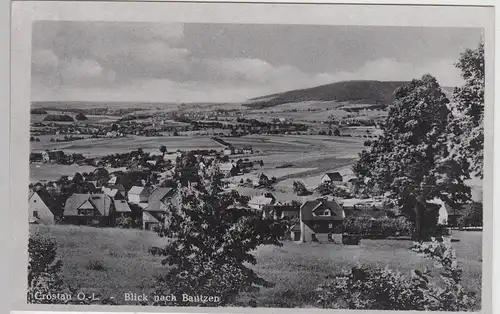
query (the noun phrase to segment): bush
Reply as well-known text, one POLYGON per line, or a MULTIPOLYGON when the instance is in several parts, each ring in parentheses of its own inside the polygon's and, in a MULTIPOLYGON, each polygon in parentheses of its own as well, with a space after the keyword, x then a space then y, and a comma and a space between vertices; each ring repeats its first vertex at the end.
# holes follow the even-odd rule
POLYGON ((403 217, 393 218, 383 217, 374 219, 368 216, 352 216, 345 219, 343 223, 344 231, 349 234, 353 234, 360 235, 366 238, 386 238, 390 236, 411 236, 413 229, 413 224, 407 219, 403 217))
POLYGON ((116 219, 116 226, 119 228, 134 228, 135 226, 134 221, 131 217, 127 217, 121 216, 116 219))
POLYGON ((86 114, 84 114, 80 112, 81 113, 76 114, 75 119, 78 121, 87 120, 88 118, 84 115, 86 114))
POLYGON ((342 188, 337 186, 333 183, 331 182, 322 182, 316 189, 316 191, 322 195, 331 195, 335 197, 344 198, 352 198, 352 196, 349 192, 342 188))
POLYGON ((30 236, 28 244, 29 261, 28 264, 28 293, 27 295, 28 303, 39 303, 46 304, 63 303, 57 300, 50 300, 35 298, 36 292, 43 294, 54 293, 61 292, 63 283, 59 275, 62 267, 62 262, 56 258, 56 243, 53 239, 41 236, 30 236))
POLYGON ((306 195, 310 194, 310 193, 303 182, 301 181, 294 181, 293 184, 293 189, 296 194, 300 196, 306 195))
POLYGON ((317 290, 318 305, 324 308, 384 310, 409 310, 442 311, 474 311, 475 301, 473 294, 467 292, 461 284, 461 273, 458 268, 455 255, 449 240, 441 242, 434 240, 429 244, 415 243, 413 250, 432 258, 436 260, 436 267, 443 269, 441 275, 444 280, 445 288, 438 287, 436 282, 431 281, 434 277, 430 276, 430 271, 426 269, 422 271, 414 270, 409 277, 403 275, 386 267, 385 269, 377 268, 372 269, 361 265, 356 266, 335 276, 319 286, 317 290))

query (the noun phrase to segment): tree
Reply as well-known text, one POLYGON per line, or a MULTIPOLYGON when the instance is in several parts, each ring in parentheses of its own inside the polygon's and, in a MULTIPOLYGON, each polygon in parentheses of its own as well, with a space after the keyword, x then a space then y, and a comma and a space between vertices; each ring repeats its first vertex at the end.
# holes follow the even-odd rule
POLYGON ((340 136, 340 131, 337 127, 334 131, 333 135, 336 136, 340 136))
POLYGON ((35 140, 35 139, 32 135, 30 138, 30 142, 34 142, 35 140))
POLYGON ((86 114, 84 114, 80 112, 81 113, 76 114, 75 119, 75 120, 80 121, 89 119, 84 115, 86 114))
MULTIPOLYGON (((205 170, 200 169, 201 175, 193 182, 178 186, 178 206, 172 206, 166 213, 164 222, 157 231, 160 236, 168 238, 166 245, 158 251, 164 258, 161 264, 169 266, 166 274, 159 278, 157 285, 157 294, 167 295, 171 294, 206 295, 218 296, 220 299, 209 305, 224 305, 234 303, 236 296, 244 291, 255 291, 262 286, 270 286, 269 282, 261 278, 247 265, 256 263, 255 257, 250 253, 260 245, 267 244, 280 246, 279 238, 284 234, 284 226, 278 222, 271 219, 266 219, 254 209, 248 207, 248 198, 242 197, 235 191, 223 191, 222 174, 216 164, 205 170)), ((188 305, 181 298, 177 298, 177 305, 188 305)))
POLYGON ((301 181, 294 181, 293 183, 293 187, 294 193, 295 193, 300 196, 309 194, 309 192, 306 187, 304 183, 301 181))
POLYGON ((485 84, 484 43, 481 41, 477 49, 474 50, 468 49, 462 54, 455 66, 462 71, 461 75, 465 82, 463 86, 454 88, 453 99, 456 104, 455 109, 461 114, 456 117, 451 126, 451 138, 457 147, 457 151, 467 158, 470 163, 470 169, 472 174, 480 176, 482 179, 483 173, 484 128, 484 94, 485 84))
POLYGON ((483 226, 483 207, 482 203, 477 202, 473 202, 470 204, 468 204, 463 214, 458 220, 458 224, 460 227, 477 226, 483 226))
POLYGON ((163 155, 164 156, 167 151, 167 150, 166 146, 162 145, 160 148, 160 151, 163 155))
POLYGON ((73 180, 73 183, 77 184, 81 184, 84 180, 83 175, 77 172, 73 177, 72 182, 73 180))
POLYGON ((470 188, 464 184, 464 180, 469 178, 467 163, 460 155, 450 153, 450 146, 447 139, 447 128, 452 119, 451 113, 447 106, 449 102, 435 78, 429 75, 425 75, 420 79, 412 82, 396 90, 394 103, 390 106, 387 119, 381 127, 383 134, 371 143, 370 150, 361 152, 359 160, 353 169, 361 185, 363 193, 379 195, 387 193, 388 198, 394 200, 401 211, 409 216, 415 223, 414 239, 428 239, 429 231, 437 222, 437 210, 426 202, 438 197, 454 209, 470 199, 470 188))

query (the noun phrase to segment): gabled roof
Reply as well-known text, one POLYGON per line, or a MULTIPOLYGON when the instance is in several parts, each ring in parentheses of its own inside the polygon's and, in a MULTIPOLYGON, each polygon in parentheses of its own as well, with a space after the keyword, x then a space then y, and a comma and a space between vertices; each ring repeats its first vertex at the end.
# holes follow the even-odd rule
POLYGON ((126 213, 131 212, 131 210, 129 204, 124 200, 115 200, 114 203, 116 212, 121 213, 126 213))
POLYGON ((123 185, 119 184, 115 184, 117 185, 109 185, 108 187, 116 189, 121 192, 126 192, 126 190, 123 185))
POLYGON ((144 189, 144 187, 140 186, 133 186, 129 191, 128 193, 129 195, 132 194, 138 195, 142 193, 144 189))
POLYGON ((345 216, 344 210, 342 208, 335 200, 318 199, 314 200, 306 201, 301 207, 301 216, 303 221, 314 220, 343 220, 345 216), (331 212, 331 216, 315 216, 313 213, 319 210, 324 210, 328 208, 331 212))
POLYGON ((64 209, 64 215, 67 216, 74 216, 78 215, 78 210, 84 203, 88 202, 90 195, 91 194, 82 194, 76 193, 72 195, 66 200, 66 201, 64 209))
POLYGON ((148 202, 148 207, 145 209, 148 211, 164 211, 166 207, 163 201, 165 198, 173 196, 174 189, 172 188, 156 188, 149 197, 148 202))
POLYGON ((109 216, 111 210, 112 200, 108 195, 104 194, 93 194, 91 195, 90 196, 90 200, 91 202, 99 212, 102 216, 109 216))
POLYGON ((143 214, 143 221, 154 222, 160 222, 159 218, 154 212, 150 212, 144 211, 143 214))
POLYGON ((330 180, 334 180, 339 178, 342 179, 342 175, 338 172, 329 172, 331 173, 327 173, 323 176, 327 176, 330 180))
POLYGON ((41 190, 37 191, 32 191, 29 198, 31 198, 36 193, 45 204, 54 216, 60 216, 62 211, 61 208, 59 204, 56 200, 50 193, 45 190, 41 190))
POLYGON ((119 190, 117 189, 115 189, 107 187, 102 187, 102 189, 103 193, 104 193, 112 198, 116 197, 116 196, 119 192, 119 190))

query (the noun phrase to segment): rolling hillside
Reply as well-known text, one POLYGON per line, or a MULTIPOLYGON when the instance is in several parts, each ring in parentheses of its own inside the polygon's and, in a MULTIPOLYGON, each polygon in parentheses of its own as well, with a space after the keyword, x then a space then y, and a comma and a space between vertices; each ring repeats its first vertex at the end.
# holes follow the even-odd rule
MULTIPOLYGON (((304 89, 294 90, 260 97, 251 99, 242 105, 253 108, 260 108, 271 107, 287 103, 293 103, 307 101, 331 101, 356 103, 371 104, 378 104, 383 107, 389 104, 393 101, 393 95, 395 90, 399 87, 409 83, 404 81, 375 81, 362 80, 358 81, 345 81, 304 89)), ((447 91, 450 88, 442 88, 447 91)))

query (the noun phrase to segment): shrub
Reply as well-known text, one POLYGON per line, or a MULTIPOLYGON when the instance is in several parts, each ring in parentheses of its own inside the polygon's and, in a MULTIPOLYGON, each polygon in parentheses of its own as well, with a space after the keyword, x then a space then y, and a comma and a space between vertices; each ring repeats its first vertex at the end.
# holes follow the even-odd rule
POLYGON ((293 189, 296 194, 300 196, 307 195, 310 193, 303 182, 301 181, 294 181, 293 184, 293 189))
POLYGON ((444 281, 445 288, 438 287, 428 269, 421 270, 414 270, 409 277, 403 275, 386 267, 385 269, 377 268, 370 268, 360 265, 354 267, 335 276, 319 286, 317 290, 318 305, 324 308, 384 310, 468 311, 474 310, 475 302, 473 294, 467 292, 461 284, 461 272, 458 267, 455 255, 452 249, 450 239, 439 242, 434 239, 430 244, 415 243, 413 250, 436 260, 436 267, 443 269, 441 274, 444 281))
POLYGON ((352 196, 349 192, 342 188, 335 185, 334 183, 330 182, 322 182, 316 189, 316 191, 322 195, 331 195, 335 197, 346 198, 352 198, 352 196))
POLYGON ((28 244, 29 261, 28 262, 28 303, 40 303, 47 304, 62 303, 57 300, 50 300, 35 298, 35 294, 38 292, 42 294, 55 293, 60 292, 63 284, 59 274, 62 267, 62 262, 56 258, 56 243, 53 239, 41 236, 30 236, 28 244))
POLYGON ((365 237, 385 238, 391 236, 410 236, 413 230, 413 225, 409 220, 403 217, 393 218, 384 217, 378 218, 374 218, 367 216, 351 216, 343 221, 344 232, 351 234, 356 234, 365 237))
POLYGON ((131 228, 135 227, 134 221, 131 217, 127 217, 121 216, 116 219, 116 226, 120 228, 131 228))

